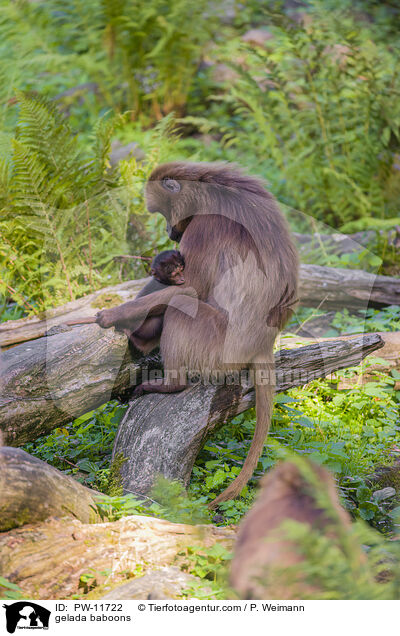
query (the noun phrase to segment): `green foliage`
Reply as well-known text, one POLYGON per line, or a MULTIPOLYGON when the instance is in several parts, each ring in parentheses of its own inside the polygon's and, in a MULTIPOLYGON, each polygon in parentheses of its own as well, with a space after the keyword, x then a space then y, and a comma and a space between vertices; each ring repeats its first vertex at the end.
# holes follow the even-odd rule
POLYGON ((110 467, 112 449, 118 425, 124 414, 126 407, 114 402, 109 402, 98 409, 83 415, 67 426, 55 429, 52 433, 24 446, 24 450, 63 471, 74 476, 83 484, 105 492, 115 492, 116 484, 115 469, 118 465, 110 467))
POLYGON ((301 262, 306 263, 317 264, 323 266, 350 269, 362 269, 371 273, 376 273, 382 264, 382 258, 376 255, 383 252, 377 248, 374 252, 367 248, 340 254, 335 253, 334 247, 328 248, 319 244, 317 245, 312 245, 309 249, 305 250, 301 253, 301 262))
MULTIPOLYGON (((372 472, 375 466, 390 464, 393 460, 393 448, 397 446, 399 431, 399 409, 398 398, 392 388, 394 380, 376 371, 376 381, 363 384, 358 383, 348 389, 337 390, 334 379, 314 381, 303 388, 291 390, 276 397, 273 415, 273 426, 253 479, 245 488, 240 499, 221 504, 220 509, 226 522, 237 522, 251 504, 254 494, 253 481, 291 451, 306 456, 336 473, 343 488, 344 499, 354 515, 366 518, 367 509, 374 513, 367 518, 374 524, 385 527, 391 523, 388 517, 388 505, 373 501, 371 492, 357 490, 359 486, 364 485, 367 475, 372 472)), ((254 430, 254 412, 248 411, 234 419, 215 434, 197 458, 190 487, 190 492, 208 496, 211 500, 237 474, 248 452, 254 430), (206 480, 213 484, 213 474, 218 471, 218 483, 210 487, 206 480)), ((348 369, 335 373, 336 379, 348 379, 368 368, 366 362, 362 368, 348 369)))
POLYGON ((25 598, 23 592, 19 586, 11 582, 4 577, 0 576, 0 599, 5 600, 17 600, 25 598))
MULTIPOLYGON (((64 119, 52 103, 39 96, 19 93, 20 112, 18 124, 9 157, 3 163, 3 186, 0 192, 0 293, 10 296, 31 314, 76 298, 108 284, 119 280, 115 257, 132 251, 140 252, 154 245, 154 239, 150 239, 145 227, 147 217, 143 197, 143 185, 150 171, 155 167, 163 150, 163 139, 171 132, 172 120, 167 117, 152 133, 146 164, 140 164, 134 159, 122 163, 119 174, 109 168, 108 155, 112 136, 125 120, 122 116, 106 116, 96 124, 91 148, 83 152, 64 119), (127 243, 129 233, 129 249, 127 243)), ((143 271, 143 266, 135 264, 124 273, 133 277, 143 271)))
MULTIPOLYGON (((296 464, 308 485, 308 489, 318 508, 324 511, 328 524, 324 531, 315 529, 306 524, 286 519, 266 541, 285 540, 292 544, 300 558, 294 565, 282 567, 277 563, 267 568, 260 576, 260 581, 268 590, 270 598, 327 599, 398 599, 400 575, 400 552, 397 542, 387 541, 382 535, 359 520, 352 524, 351 528, 345 527, 332 502, 329 494, 321 485, 309 462, 302 457, 289 453, 285 457, 296 464)), ((205 589, 201 584, 195 584, 186 591, 187 597, 200 594, 200 598, 227 598, 228 591, 227 582, 228 567, 231 556, 222 546, 217 546, 217 554, 213 554, 215 546, 207 551, 198 546, 192 546, 178 555, 184 558, 183 568, 200 578, 219 584, 219 589, 205 589)))
MULTIPOLYGON (((218 24, 211 0, 150 0, 144 4, 138 0, 91 0, 85 3, 75 0, 47 0, 38 4, 22 0, 12 3, 2 0, 0 26, 0 59, 4 60, 1 73, 0 103, 6 104, 12 95, 13 87, 28 89, 35 87, 38 77, 45 92, 53 96, 58 93, 79 128, 88 123, 88 116, 97 117, 106 109, 112 108, 118 111, 132 110, 136 116, 143 111, 151 118, 159 119, 173 110, 178 112, 183 109, 206 42, 212 38, 218 24), (76 88, 78 97, 86 101, 83 122, 78 116, 76 96, 63 95, 65 90, 76 88), (79 92, 79 86, 87 83, 91 86, 79 92)), ((4 118, 10 119, 5 106, 4 118)))
POLYGON ((384 219, 381 219, 367 216, 354 221, 350 221, 341 227, 341 231, 347 233, 354 233, 362 231, 366 231, 371 229, 384 231, 388 231, 392 229, 400 224, 400 217, 384 219))
MULTIPOLYGON (((379 533, 358 519, 350 528, 344 527, 327 491, 323 488, 308 461, 289 452, 286 458, 296 464, 308 485, 308 490, 329 521, 324 531, 314 529, 308 524, 285 520, 266 541, 285 540, 294 546, 300 560, 293 565, 282 567, 277 563, 265 569, 259 577, 260 581, 268 590, 269 598, 326 599, 398 599, 400 575, 400 554, 398 542, 388 541, 379 533)), ((219 598, 227 598, 228 589, 226 584, 230 554, 225 552, 221 558, 214 559, 212 553, 194 545, 181 553, 189 563, 184 568, 199 577, 220 583, 219 598)), ((202 593, 202 586, 195 584, 186 595, 202 593)), ((203 588, 204 598, 212 598, 211 591, 203 588)))
POLYGON ((183 551, 179 553, 179 556, 185 556, 189 564, 185 569, 195 576, 206 579, 216 581, 225 564, 231 560, 233 555, 222 544, 216 543, 210 548, 206 549, 200 546, 189 546, 183 551))
POLYGON ((238 77, 230 86, 226 98, 235 110, 237 121, 231 120, 224 130, 226 143, 235 146, 239 155, 247 159, 246 147, 250 149, 281 200, 336 227, 363 217, 383 218, 398 215, 398 194, 392 198, 390 193, 400 182, 394 153, 399 147, 400 108, 399 49, 369 24, 343 9, 326 8, 324 2, 316 0, 309 3, 309 13, 304 23, 293 22, 282 13, 265 13, 273 39, 266 49, 246 45, 237 40, 228 43, 225 58, 227 63, 240 59, 240 63, 233 64, 238 77))
POLYGON ((349 511, 353 512, 356 516, 369 522, 382 531, 393 530, 393 510, 398 502, 398 498, 395 499, 391 498, 384 500, 380 500, 374 493, 379 487, 371 488, 369 479, 366 479, 361 476, 348 476, 341 479, 341 492, 344 504, 349 511))
MULTIPOLYGON (((398 224, 400 187, 399 156, 399 52, 390 15, 368 1, 371 23, 353 9, 351 0, 312 0, 306 4, 307 18, 297 24, 287 18, 284 3, 247 0, 227 27, 218 25, 222 13, 211 0, 150 0, 144 5, 136 0, 47 1, 40 3, 0 0, 0 151, 0 321, 39 312, 107 285, 146 274, 143 265, 137 261, 120 262, 114 258, 122 254, 153 256, 155 251, 171 247, 161 216, 149 216, 144 207, 143 186, 149 173, 160 161, 187 158, 198 160, 238 160, 249 171, 267 176, 272 191, 285 203, 348 231, 377 229, 376 240, 369 249, 340 256, 316 243, 304 259, 332 266, 375 270, 383 263, 386 273, 398 274, 397 247, 388 240, 388 232, 398 224), (108 159, 113 139, 126 143, 136 141, 147 157, 143 163, 133 158, 112 169, 108 159), (257 25, 274 35, 264 48, 245 45, 239 36, 244 29, 257 25), (214 77, 215 63, 224 62, 234 67, 236 79, 221 82, 214 77), (148 125, 174 109, 184 138, 175 136, 172 115, 161 120, 155 129, 148 125)), ((311 458, 336 472, 345 504, 354 514, 387 531, 396 500, 378 501, 366 476, 378 465, 390 464, 398 446, 398 394, 392 389, 393 379, 378 376, 374 382, 339 391, 335 379, 316 382, 277 397, 273 429, 253 480, 243 490, 241 498, 221 504, 215 523, 237 523, 253 502, 256 480, 291 450, 311 458)), ((105 494, 97 507, 104 519, 118 519, 127 514, 149 514, 174 521, 203 523, 211 520, 205 504, 239 474, 254 431, 254 412, 238 416, 214 435, 197 458, 188 495, 179 483, 160 480, 149 499, 121 495, 119 471, 123 456, 110 467, 113 438, 124 408, 112 402, 24 448, 105 494)), ((333 320, 330 335, 342 332, 400 330, 398 307, 349 314, 343 310, 333 320)), ((313 221, 299 223, 288 208, 288 216, 297 231, 317 232, 313 221)), ((336 375, 346 380, 350 371, 336 375)))
POLYGON ((337 541, 312 529, 308 525, 291 521, 282 525, 281 530, 283 536, 296 544, 296 548, 304 560, 297 566, 291 566, 285 570, 277 568, 271 574, 275 586, 288 586, 295 598, 334 600, 397 599, 400 579, 400 555, 398 546, 384 540, 382 536, 366 527, 358 521, 337 541), (368 546, 366 555, 362 552, 361 545, 368 546))
MULTIPOLYGON (((285 457, 297 465, 308 486, 309 491, 319 509, 323 510, 328 523, 327 527, 322 531, 292 520, 285 520, 266 541, 284 540, 293 545, 300 559, 294 565, 282 567, 277 563, 265 569, 259 577, 260 581, 268 590, 269 598, 326 599, 398 599, 400 576, 400 554, 398 542, 388 541, 378 532, 370 528, 361 519, 354 522, 350 528, 344 526, 328 493, 321 485, 309 462, 303 458, 288 452, 285 457)), ((185 559, 181 567, 204 580, 218 584, 218 588, 205 588, 200 584, 194 584, 184 593, 189 598, 194 595, 199 598, 227 598, 232 596, 227 586, 228 567, 231 555, 220 545, 207 550, 199 546, 190 546, 178 556, 185 559)))
POLYGON ((389 232, 381 231, 377 231, 373 245, 373 250, 381 255, 382 261, 381 273, 387 275, 396 277, 400 277, 400 251, 398 245, 398 230, 399 226, 397 225, 395 229, 393 227, 389 232))
POLYGON ((187 495, 182 484, 177 481, 171 481, 160 475, 156 480, 149 497, 143 497, 139 495, 130 494, 123 496, 110 496, 99 498, 96 504, 96 510, 103 520, 114 521, 128 515, 143 515, 166 519, 172 522, 192 524, 210 523, 210 514, 205 504, 206 496, 197 499, 187 495))
POLYGON ((190 546, 178 553, 177 558, 182 570, 202 579, 201 583, 196 581, 190 584, 183 592, 183 598, 197 598, 202 600, 209 599, 222 599, 227 598, 227 580, 228 568, 233 555, 229 552, 225 546, 220 543, 214 543, 213 547, 207 548, 200 546, 190 546))
POLYGON ((206 497, 201 497, 196 499, 186 493, 182 484, 178 481, 171 481, 159 475, 151 491, 151 496, 164 510, 163 517, 173 522, 198 524, 199 523, 210 523, 210 513, 206 505, 206 497))
POLYGON ((0 295, 0 323, 9 320, 16 320, 23 317, 24 310, 20 307, 14 302, 10 302, 9 299, 0 295))
MULTIPOLYGON (((239 473, 248 450, 254 428, 254 413, 251 411, 235 418, 212 437, 198 455, 192 473, 189 492, 197 497, 206 497, 209 502, 232 481, 239 473)), ((242 491, 240 499, 232 500, 220 504, 219 510, 223 516, 221 520, 226 523, 237 523, 249 508, 254 500, 254 492, 250 485, 246 485, 242 491)), ((217 516, 216 523, 222 522, 217 516)))
POLYGON ((98 514, 103 521, 116 521, 126 516, 135 515, 145 515, 156 516, 156 511, 159 511, 157 505, 154 506, 155 510, 150 512, 150 506, 146 507, 146 502, 142 499, 137 498, 129 494, 127 495, 119 495, 98 497, 95 506, 92 506, 93 510, 98 514))
POLYGON ((273 595, 275 588, 282 593, 282 588, 289 594, 289 598, 314 599, 397 599, 400 577, 400 553, 397 542, 388 542, 377 532, 368 527, 361 521, 354 522, 351 528, 344 527, 327 492, 323 489, 311 467, 300 457, 290 458, 299 468, 318 507, 324 510, 329 522, 323 533, 305 524, 289 520, 285 521, 277 531, 280 540, 287 540, 296 546, 296 550, 301 558, 300 562, 284 568, 278 565, 266 571, 260 578, 273 595))
POLYGON ((393 305, 378 310, 370 308, 364 311, 359 311, 356 315, 352 314, 346 309, 340 312, 336 312, 331 324, 337 333, 357 333, 381 331, 391 332, 396 331, 400 331, 400 306, 393 305))
MULTIPOLYGON (((326 329, 321 335, 325 337, 339 336, 341 334, 348 334, 380 332, 392 332, 400 330, 400 307, 395 305, 377 309, 370 308, 365 310, 359 310, 350 312, 345 307, 342 311, 335 312, 326 329)), ((326 312, 311 308, 300 307, 287 325, 287 330, 293 333, 297 333, 301 327, 307 329, 307 323, 312 320, 324 316, 326 312)))

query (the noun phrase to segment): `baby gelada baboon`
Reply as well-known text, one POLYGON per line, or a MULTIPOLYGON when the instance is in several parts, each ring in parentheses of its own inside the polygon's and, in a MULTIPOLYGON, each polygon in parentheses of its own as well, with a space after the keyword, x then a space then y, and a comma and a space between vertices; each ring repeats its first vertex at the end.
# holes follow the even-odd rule
MULTIPOLYGON (((148 295, 171 285, 181 285, 185 282, 184 275, 184 267, 185 263, 182 254, 177 250, 168 250, 162 252, 155 257, 152 262, 150 271, 152 278, 137 295, 136 298, 148 295)), ((140 326, 133 330, 128 328, 122 329, 135 347, 145 354, 149 353, 153 349, 159 344, 161 334, 163 325, 163 315, 157 315, 144 320, 140 326)), ((92 324, 97 322, 97 316, 90 317, 68 321, 66 324, 70 326, 86 324, 92 324)), ((140 391, 136 391, 136 396, 139 392, 140 391)))
MULTIPOLYGON (((162 252, 155 257, 152 262, 150 271, 152 278, 138 294, 136 298, 143 297, 172 285, 183 285, 185 281, 184 274, 185 261, 181 253, 177 250, 168 250, 162 252)), ((126 329, 126 333, 133 345, 143 353, 147 354, 159 344, 163 326, 163 315, 157 315, 146 319, 140 327, 132 332, 126 329)), ((136 391, 136 396, 139 392, 140 391, 136 391)))

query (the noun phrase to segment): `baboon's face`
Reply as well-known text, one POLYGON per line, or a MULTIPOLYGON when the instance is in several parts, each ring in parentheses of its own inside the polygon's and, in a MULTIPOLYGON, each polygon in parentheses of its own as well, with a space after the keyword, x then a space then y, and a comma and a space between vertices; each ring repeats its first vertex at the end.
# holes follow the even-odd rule
POLYGON ((159 213, 163 215, 167 222, 167 230, 168 234, 171 239, 179 242, 185 230, 193 216, 196 212, 194 203, 195 199, 194 193, 196 188, 196 182, 185 180, 178 180, 168 176, 159 178, 152 178, 147 182, 145 190, 145 196, 147 208, 151 213, 159 213))

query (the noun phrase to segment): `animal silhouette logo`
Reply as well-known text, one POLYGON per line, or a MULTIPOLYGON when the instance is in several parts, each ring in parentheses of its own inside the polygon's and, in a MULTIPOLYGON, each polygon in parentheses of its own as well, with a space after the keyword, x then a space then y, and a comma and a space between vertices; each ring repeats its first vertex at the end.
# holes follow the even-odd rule
POLYGON ((51 612, 45 608, 37 604, 30 601, 20 601, 7 605, 3 604, 6 614, 6 628, 8 633, 13 634, 17 628, 20 629, 48 629, 49 621, 51 612))

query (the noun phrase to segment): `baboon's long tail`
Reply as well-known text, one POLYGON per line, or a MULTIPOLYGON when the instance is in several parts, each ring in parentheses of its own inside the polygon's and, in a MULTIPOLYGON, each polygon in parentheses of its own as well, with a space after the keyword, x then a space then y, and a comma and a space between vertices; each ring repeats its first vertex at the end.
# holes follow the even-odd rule
POLYGON ((215 508, 222 502, 234 498, 238 496, 253 474, 263 450, 264 445, 270 426, 272 408, 275 390, 275 385, 272 383, 261 385, 255 382, 256 404, 256 426, 251 446, 240 473, 228 487, 209 504, 209 508, 215 508))

